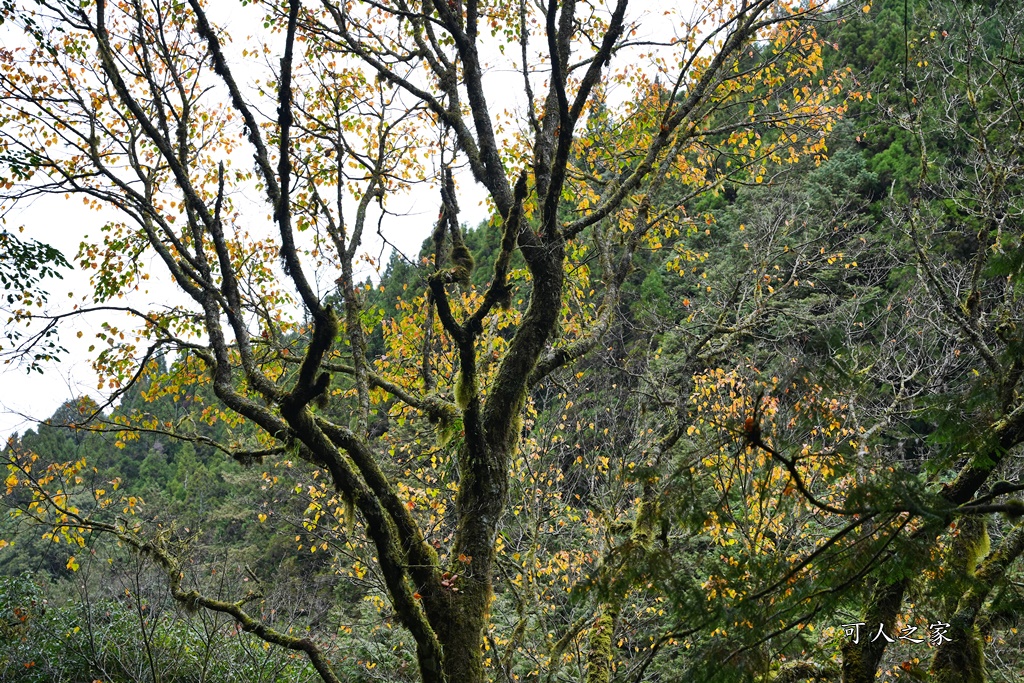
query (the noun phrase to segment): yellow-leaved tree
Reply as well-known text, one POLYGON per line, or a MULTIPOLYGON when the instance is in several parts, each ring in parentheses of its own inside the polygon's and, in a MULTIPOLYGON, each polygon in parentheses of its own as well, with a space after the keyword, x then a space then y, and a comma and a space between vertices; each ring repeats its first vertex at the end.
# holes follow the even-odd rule
MULTIPOLYGON (((704 218, 686 213, 692 199, 730 183, 762 184, 787 163, 825 155, 824 136, 842 110, 843 80, 823 72, 817 3, 757 0, 667 3, 446 0, 285 0, 253 3, 265 18, 261 35, 242 37, 203 0, 41 0, 4 3, 4 31, 17 37, 0 50, 0 108, 3 203, 44 194, 76 196, 110 216, 100 242, 83 244, 78 263, 92 272, 91 300, 59 318, 107 314, 94 364, 113 402, 152 368, 154 357, 172 352, 177 360, 147 393, 153 397, 204 383, 218 399, 202 418, 228 423, 237 435, 214 445, 242 462, 302 459, 322 473, 308 489, 307 531, 332 520, 364 550, 397 622, 409 633, 423 682, 480 683, 524 657, 547 681, 574 656, 590 681, 609 681, 616 621, 658 613, 658 606, 630 607, 613 578, 615 559, 647 548, 658 532, 654 481, 687 426, 667 418, 644 446, 623 453, 604 427, 608 453, 536 470, 542 452, 563 437, 532 430, 540 398, 556 375, 603 345, 638 257, 693 230, 704 218), (428 188, 438 217, 420 221, 433 246, 427 281, 385 321, 368 310, 358 268, 371 232, 385 234, 403 195, 428 188), (500 242, 491 272, 479 277, 458 216, 466 185, 482 185, 500 242), (447 445, 412 465, 373 424, 382 417, 417 424, 447 445), (574 584, 593 585, 612 585, 555 632, 527 633, 574 584), (173 303, 143 307, 125 303, 147 286, 151 268, 160 268, 178 290, 173 303), (560 482, 571 465, 585 469, 573 486, 603 488, 604 514, 573 504, 560 482), (491 620, 500 572, 508 572, 516 619, 491 620), (382 334, 386 353, 370 356, 368 339, 382 334), (626 525, 625 545, 608 541, 626 525)), ((31 488, 23 509, 73 542, 86 530, 110 533, 163 565, 174 597, 188 608, 221 611, 267 642, 305 653, 325 682, 338 677, 316 639, 288 633, 252 606, 255 596, 222 599, 185 586, 182 568, 166 539, 128 521, 137 501, 115 502, 110 486, 75 504, 69 494, 88 464, 43 465, 35 454, 12 454, 7 489, 31 488)), ((143 412, 99 426, 126 441, 144 430, 199 441, 194 421, 161 421, 143 412)), ((759 534, 783 534, 782 518, 759 534)), ((682 250, 675 269, 699 256, 682 250)))

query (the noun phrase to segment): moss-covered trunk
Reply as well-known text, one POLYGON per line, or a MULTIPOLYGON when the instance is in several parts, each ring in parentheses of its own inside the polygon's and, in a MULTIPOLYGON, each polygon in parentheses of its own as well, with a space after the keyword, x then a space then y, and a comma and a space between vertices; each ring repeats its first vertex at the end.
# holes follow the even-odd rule
MULTIPOLYGON (((433 610, 431 620, 443 649, 443 668, 448 683, 480 683, 484 682, 483 646, 493 594, 493 576, 498 525, 507 505, 510 463, 521 438, 522 413, 525 408, 528 379, 555 328, 561 308, 564 248, 560 241, 552 245, 521 247, 535 280, 528 309, 483 399, 476 371, 476 338, 479 331, 470 323, 458 327, 443 309, 440 316, 459 345, 460 374, 456 388, 456 402, 463 416, 464 440, 458 457, 459 489, 456 498, 455 538, 449 574, 451 578, 441 610, 433 610)), ((435 284, 435 299, 441 302, 445 292, 435 284)))
MULTIPOLYGON (((885 651, 886 640, 880 637, 872 643, 862 630, 859 642, 847 641, 843 647, 842 683, 873 683, 880 662, 885 651)), ((891 633, 910 579, 902 579, 893 583, 876 582, 863 620, 873 633, 879 623, 884 624, 885 633, 891 633)))
POLYGON ((983 642, 974 625, 974 615, 967 612, 959 612, 951 619, 950 628, 946 635, 952 639, 938 648, 931 667, 932 683, 984 683, 984 649, 983 642))
MULTIPOLYGON (((954 480, 943 487, 939 495, 952 507, 963 505, 971 500, 1011 449, 1024 441, 1024 413, 1014 411, 1012 415, 993 423, 991 432, 993 437, 989 448, 979 453, 962 469, 954 480)), ((874 629, 883 624, 887 633, 891 632, 911 579, 902 578, 892 584, 877 579, 862 619, 868 629, 874 629)), ((879 638, 873 643, 861 638, 859 645, 849 640, 843 647, 842 683, 873 683, 877 669, 884 654, 887 642, 884 638, 879 638)), ((934 537, 940 530, 928 525, 914 532, 913 538, 934 537)), ((929 556, 922 549, 919 553, 920 559, 929 556)), ((907 567, 905 574, 909 576, 911 568, 907 567)))
POLYGON ((953 580, 944 597, 944 613, 953 616, 950 622, 951 632, 944 634, 952 640, 939 648, 933 661, 933 672, 938 683, 982 683, 984 679, 983 670, 984 657, 982 644, 975 631, 974 624, 976 609, 965 609, 964 600, 971 601, 970 596, 974 593, 976 572, 979 564, 989 549, 989 540, 985 519, 967 517, 958 521, 956 535, 945 558, 945 571, 953 580))
POLYGON ((587 674, 586 683, 609 683, 611 677, 614 630, 617 613, 617 607, 607 604, 601 611, 596 619, 589 636, 587 660, 587 674))
POLYGON ((492 592, 489 577, 475 577, 471 579, 464 579, 459 582, 458 597, 452 601, 449 620, 439 635, 443 645, 443 669, 445 680, 449 683, 465 681, 467 683, 483 683, 486 679, 484 671, 483 650, 483 639, 485 635, 492 592))
POLYGON ((436 626, 444 653, 443 664, 446 680, 450 682, 482 683, 485 679, 483 660, 483 646, 493 593, 493 573, 497 524, 507 498, 508 454, 502 451, 476 450, 464 444, 460 458, 460 490, 457 498, 459 511, 456 530, 454 560, 449 570, 451 585, 446 618, 436 626))
POLYGON ((1002 542, 997 549, 987 556, 975 572, 973 566, 969 566, 972 579, 968 588, 961 596, 946 635, 949 640, 944 640, 936 650, 930 672, 935 683, 984 683, 984 639, 977 626, 978 616, 987 597, 1003 578, 1008 568, 1024 551, 1024 526, 1017 526, 1002 542))

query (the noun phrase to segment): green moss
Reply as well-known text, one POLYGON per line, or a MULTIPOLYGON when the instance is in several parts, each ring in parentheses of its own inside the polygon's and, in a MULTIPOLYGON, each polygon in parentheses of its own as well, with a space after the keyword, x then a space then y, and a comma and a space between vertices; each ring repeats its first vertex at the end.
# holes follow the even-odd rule
POLYGON ((354 530, 355 510, 354 500, 351 495, 343 491, 342 492, 342 497, 344 508, 344 521, 345 531, 347 535, 351 536, 354 530))
POLYGON ((465 371, 460 371, 457 378, 455 386, 455 396, 456 404, 460 410, 465 410, 468 406, 474 395, 475 388, 473 378, 467 378, 465 371))
POLYGON ((453 267, 451 271, 452 280, 464 285, 468 285, 475 265, 473 256, 465 244, 460 241, 454 245, 451 256, 453 267))
POLYGON ((976 540, 972 546, 970 554, 967 559, 967 563, 966 570, 969 576, 974 576, 977 568, 990 551, 991 547, 990 537, 987 531, 987 521, 983 518, 979 520, 980 531, 976 540))
POLYGON ((950 586, 946 593, 944 609, 949 613, 955 613, 958 608, 959 597, 964 593, 975 574, 979 564, 989 551, 990 545, 985 519, 970 517, 964 517, 958 521, 956 534, 947 553, 945 562, 950 578, 950 586))
POLYGON ((589 650, 587 658, 587 674, 586 683, 609 683, 610 679, 612 655, 612 644, 614 628, 614 614, 609 610, 605 610, 597 618, 589 634, 589 650))
POLYGON ((514 414, 510 428, 510 435, 513 441, 514 454, 518 453, 520 447, 523 423, 522 409, 520 409, 514 414))
POLYGON ((658 503, 646 500, 642 500, 638 507, 637 517, 633 529, 632 536, 632 540, 646 550, 650 550, 651 545, 656 536, 656 527, 660 529, 660 507, 658 503))

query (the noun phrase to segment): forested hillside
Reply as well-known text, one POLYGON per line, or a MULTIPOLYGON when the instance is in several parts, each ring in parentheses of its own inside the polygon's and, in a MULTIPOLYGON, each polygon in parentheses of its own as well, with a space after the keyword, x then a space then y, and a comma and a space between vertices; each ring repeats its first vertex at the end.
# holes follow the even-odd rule
POLYGON ((674 40, 634 38, 624 2, 260 3, 274 80, 248 92, 224 49, 231 37, 207 18, 202 2, 0 2, 3 18, 31 47, 0 50, 0 200, 69 193, 120 212, 71 262, 93 273, 94 292, 78 311, 52 312, 42 279, 68 264, 44 245, 18 238, 0 265, 10 317, 3 354, 31 371, 43 369, 87 310, 127 313, 100 326, 93 360, 109 401, 78 398, 6 445, 0 528, 0 681, 121 681, 726 682, 1019 681, 1024 679, 1024 481, 1024 289, 1024 8, 1008 0, 877 0, 861 6, 748 2, 685 16, 674 40), (440 215, 425 220, 420 253, 391 252, 374 277, 359 275, 369 234, 387 224, 390 195, 428 184, 440 215), (516 117, 487 106, 483 88, 499 50, 527 104, 516 117), (159 264, 189 301, 141 310, 125 303, 159 264), (459 222, 460 190, 474 180, 488 190, 491 219, 473 227, 459 222), (251 225, 237 194, 265 200, 264 234, 251 225), (232 148, 246 147, 246 167, 225 163, 232 148), (651 71, 615 61, 630 53, 651 71))

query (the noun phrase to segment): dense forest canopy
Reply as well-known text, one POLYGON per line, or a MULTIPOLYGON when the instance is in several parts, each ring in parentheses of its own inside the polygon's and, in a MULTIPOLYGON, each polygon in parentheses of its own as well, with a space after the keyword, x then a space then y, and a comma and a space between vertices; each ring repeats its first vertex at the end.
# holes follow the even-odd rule
POLYGON ((1024 323, 1021 306, 1024 11, 1012 1, 884 0, 855 6, 758 0, 653 9, 619 1, 242 1, 260 36, 235 36, 201 0, 3 0, 3 32, 17 38, 0 52, 0 212, 44 195, 79 198, 107 218, 100 238, 66 259, 31 228, 2 231, 6 361, 40 372, 67 355, 59 340, 100 319, 91 358, 104 397, 70 399, 49 419, 7 441, 0 527, 0 680, 9 681, 676 681, 1018 681, 1024 672, 1021 609, 1024 323), (420 253, 368 254, 412 195, 433 201, 420 253), (62 309, 45 281, 71 265, 91 273, 91 290, 62 309), (459 216, 473 185, 486 189, 489 219, 471 227, 459 216), (152 303, 146 293, 162 277, 176 292, 152 303))

